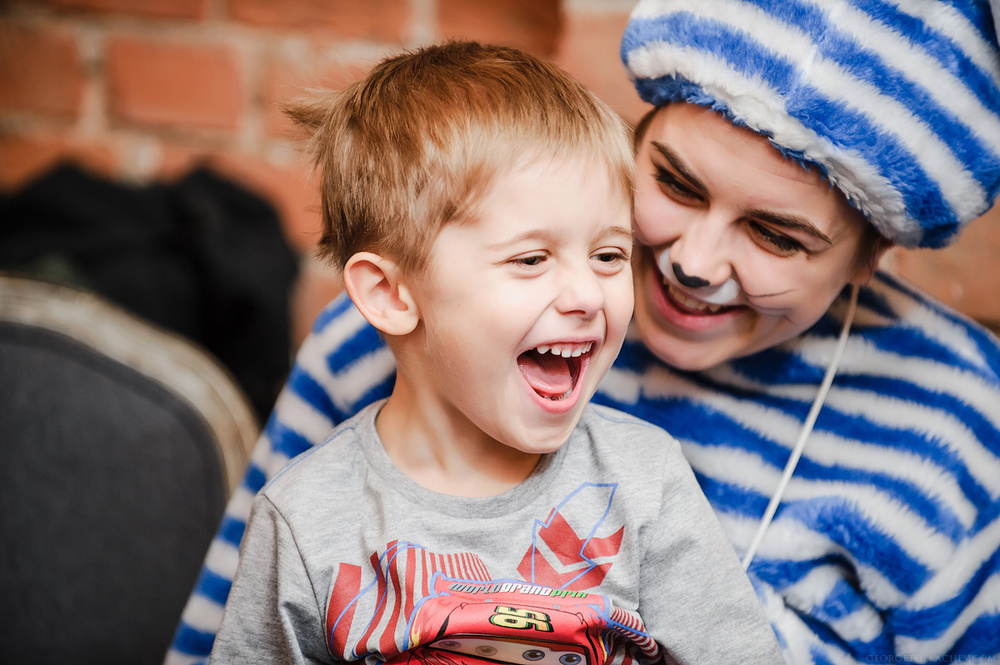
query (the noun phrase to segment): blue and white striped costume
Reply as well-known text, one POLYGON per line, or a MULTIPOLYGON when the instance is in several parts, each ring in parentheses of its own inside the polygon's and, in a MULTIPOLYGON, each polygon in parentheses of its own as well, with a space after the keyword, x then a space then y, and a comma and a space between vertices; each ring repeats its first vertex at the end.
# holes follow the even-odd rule
MULTIPOLYGON (((881 272, 860 293, 858 311, 839 371, 782 503, 749 570, 790 663, 959 662, 955 655, 1000 655, 1000 346, 988 332, 881 272)), ((746 549, 775 486, 831 357, 846 300, 843 296, 810 331, 784 345, 698 373, 680 373, 660 363, 632 333, 595 399, 661 425, 680 440, 702 486, 738 552, 746 549)), ((344 296, 332 302, 317 320, 254 453, 242 487, 232 499, 167 661, 175 664, 204 660, 221 618, 253 494, 293 455, 323 441, 336 423, 391 390, 395 367, 390 352, 344 296)))

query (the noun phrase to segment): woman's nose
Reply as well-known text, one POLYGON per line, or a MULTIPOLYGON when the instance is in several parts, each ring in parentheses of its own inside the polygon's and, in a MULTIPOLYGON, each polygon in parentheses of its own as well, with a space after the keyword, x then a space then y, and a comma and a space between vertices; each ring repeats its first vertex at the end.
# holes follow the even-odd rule
POLYGON ((672 243, 669 249, 669 263, 660 266, 662 272, 669 277, 668 271, 672 272, 678 284, 694 289, 723 284, 733 276, 733 270, 727 252, 724 234, 718 231, 710 221, 692 225, 672 243))
POLYGON ((692 288, 699 288, 711 285, 708 280, 701 277, 689 275, 685 273, 681 264, 676 261, 672 261, 669 268, 674 274, 681 285, 692 288))
POLYGON ((711 304, 722 305, 728 305, 734 303, 742 289, 732 274, 723 282, 713 285, 708 280, 695 276, 685 274, 679 262, 671 261, 671 248, 667 247, 655 254, 657 263, 662 273, 668 281, 693 289, 696 297, 711 304))

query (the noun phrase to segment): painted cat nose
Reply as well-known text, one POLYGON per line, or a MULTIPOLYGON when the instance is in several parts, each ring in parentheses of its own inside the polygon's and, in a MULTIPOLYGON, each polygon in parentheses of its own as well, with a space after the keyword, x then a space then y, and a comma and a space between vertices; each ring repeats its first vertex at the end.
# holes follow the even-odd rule
POLYGON ((700 277, 687 275, 683 270, 681 265, 677 262, 672 262, 671 267, 677 279, 681 285, 691 288, 698 288, 705 287, 710 285, 710 281, 700 277))
POLYGON ((740 286, 732 276, 721 284, 714 286, 707 280, 701 277, 686 275, 677 262, 670 262, 670 247, 659 251, 655 256, 657 264, 661 272, 667 280, 677 285, 697 290, 693 295, 706 303, 718 305, 728 305, 734 303, 740 292, 740 286))

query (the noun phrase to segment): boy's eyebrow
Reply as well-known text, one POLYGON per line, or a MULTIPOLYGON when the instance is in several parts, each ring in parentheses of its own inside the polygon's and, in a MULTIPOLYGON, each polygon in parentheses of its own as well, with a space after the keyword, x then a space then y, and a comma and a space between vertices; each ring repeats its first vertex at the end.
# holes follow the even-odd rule
MULTIPOLYGON (((545 240, 550 238, 550 233, 544 229, 532 229, 519 234, 496 243, 488 245, 487 248, 493 250, 499 250, 504 249, 508 246, 526 240, 545 240)), ((602 235, 602 237, 616 236, 620 235, 630 239, 634 236, 631 228, 619 225, 608 227, 602 235)))
POLYGON ((502 239, 501 241, 487 245, 487 248, 493 250, 501 250, 509 246, 525 240, 534 240, 547 239, 549 235, 548 231, 541 229, 531 229, 518 234, 512 237, 502 239))
POLYGON ((633 236, 633 232, 631 228, 617 225, 607 228, 606 236, 611 236, 620 235, 625 236, 631 239, 633 236))
MULTIPOLYGON (((833 241, 813 224, 805 218, 795 215, 788 215, 765 210, 748 210, 746 216, 783 228, 800 231, 818 239, 828 245, 833 245, 833 241)), ((651 141, 651 144, 690 185, 701 193, 706 191, 702 182, 692 173, 686 167, 680 157, 665 144, 657 141, 651 141)))

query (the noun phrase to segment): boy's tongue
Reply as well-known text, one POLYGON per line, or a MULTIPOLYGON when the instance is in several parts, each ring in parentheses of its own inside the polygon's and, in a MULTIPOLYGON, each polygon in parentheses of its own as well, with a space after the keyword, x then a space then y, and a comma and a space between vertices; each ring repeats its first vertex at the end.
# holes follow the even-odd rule
POLYGON ((521 356, 519 360, 519 366, 523 375, 531 387, 539 394, 544 397, 556 397, 564 394, 572 389, 572 375, 567 359, 550 353, 540 354, 534 351, 529 351, 521 356))

